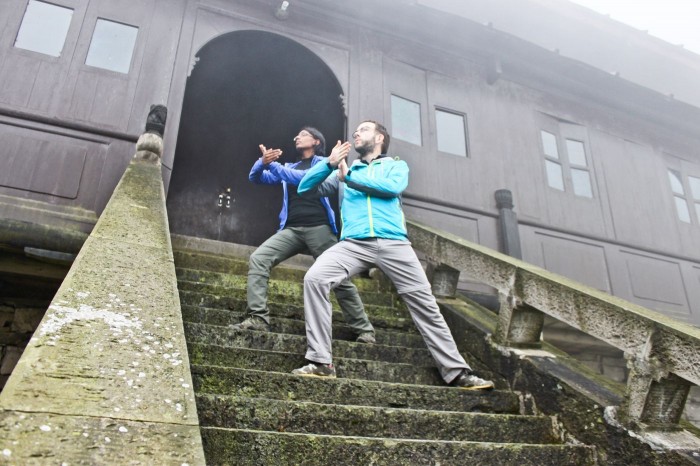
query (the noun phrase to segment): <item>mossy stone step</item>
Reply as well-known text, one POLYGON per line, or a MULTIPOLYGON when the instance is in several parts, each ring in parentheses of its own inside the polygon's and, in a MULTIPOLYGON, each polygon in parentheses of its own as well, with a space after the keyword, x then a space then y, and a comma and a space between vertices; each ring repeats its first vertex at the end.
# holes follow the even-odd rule
POLYGON ((552 418, 542 416, 453 412, 331 404, 204 394, 197 396, 198 416, 202 425, 216 427, 345 436, 355 436, 405 439, 543 444, 558 443, 553 434, 552 418))
POLYGON ((596 464, 595 451, 590 447, 566 445, 541 445, 471 442, 454 442, 415 440, 377 439, 362 437, 345 437, 276 432, 267 432, 209 427, 201 429, 207 463, 219 465, 259 465, 263 464, 288 465, 380 465, 488 465, 511 466, 572 465, 585 465, 596 464))
MULTIPOLYGON (((295 354, 282 352, 257 350, 238 347, 235 348, 189 342, 188 347, 191 364, 206 364, 229 367, 263 370, 274 372, 289 373, 293 370, 307 364, 303 354, 295 354)), ((334 361, 338 377, 411 384, 432 385, 445 385, 435 366, 418 366, 412 363, 383 362, 374 360, 346 358, 335 356, 334 361)), ((485 377, 490 375, 481 373, 485 377)))
MULTIPOLYGON (((371 318, 379 343, 385 343, 391 340, 397 345, 414 346, 419 345, 408 342, 415 341, 423 341, 414 323, 409 319, 401 319, 379 318, 375 316, 371 318)), ((239 323, 245 316, 244 312, 238 311, 203 308, 183 304, 182 311, 184 321, 214 325, 227 326, 239 323)), ((271 312, 270 321, 271 331, 278 333, 287 333, 305 336, 305 326, 303 310, 299 308, 299 312, 291 313, 286 316, 282 316, 271 312)), ((357 335, 344 323, 342 312, 334 311, 332 316, 333 320, 333 339, 354 341, 357 335)))
MULTIPOLYGON (((247 275, 248 271, 248 259, 241 257, 237 257, 190 251, 174 250, 173 254, 176 267, 195 269, 241 275, 247 275)), ((288 280, 303 280, 306 270, 302 268, 293 268, 280 265, 272 269, 270 277, 274 278, 288 280)))
MULTIPOLYGON (((178 280, 178 289, 185 291, 192 291, 212 294, 218 296, 225 296, 240 299, 245 299, 247 294, 245 277, 239 283, 238 287, 214 285, 207 283, 194 282, 182 280, 178 280)), ((268 292, 268 299, 272 301, 286 302, 290 302, 298 304, 303 304, 303 285, 298 283, 288 282, 270 281, 268 292)), ((371 292, 365 291, 360 293, 363 303, 396 308, 400 306, 405 306, 399 298, 387 292, 371 292)), ((333 304, 337 306, 337 301, 334 293, 331 293, 330 298, 333 304)))
MULTIPOLYGON (((187 281, 208 283, 212 285, 227 287, 229 286, 234 287, 246 286, 247 280, 247 274, 221 272, 177 267, 176 270, 176 275, 178 279, 187 281)), ((380 283, 376 280, 361 278, 353 278, 352 281, 359 291, 376 292, 388 292, 379 288, 380 283)), ((282 276, 271 275, 270 280, 270 284, 276 283, 285 284, 293 284, 302 287, 303 283, 303 276, 300 280, 297 276, 288 277, 283 274, 278 274, 282 276)))
MULTIPOLYGON (((185 322, 185 333, 188 342, 219 346, 229 348, 244 348, 254 350, 274 351, 294 354, 304 356, 307 347, 305 336, 270 332, 247 330, 238 330, 227 327, 185 322)), ((428 366, 434 365, 434 361, 422 340, 417 341, 417 347, 391 346, 391 342, 384 344, 372 344, 333 340, 333 352, 335 358, 369 359, 388 362, 409 363, 417 365, 428 366)))
MULTIPOLYGON (((246 300, 245 291, 236 296, 220 295, 198 291, 192 291, 180 289, 179 293, 181 304, 186 305, 220 309, 229 309, 241 312, 244 312, 246 308, 246 300)), ((303 303, 299 302, 289 302, 282 296, 270 297, 268 304, 268 308, 272 315, 289 316, 298 316, 302 319, 304 314, 303 303)), ((412 322, 409 312, 406 309, 372 305, 365 303, 365 310, 374 326, 375 319, 387 318, 394 319, 403 319, 407 322, 412 322)), ((337 304, 333 304, 333 310, 341 311, 337 304)))
POLYGON ((259 370, 192 364, 193 381, 196 393, 203 393, 258 398, 305 401, 326 404, 342 403, 346 405, 355 405, 468 412, 507 413, 518 413, 521 405, 519 396, 515 393, 498 389, 490 392, 461 390, 453 387, 402 384, 342 378, 330 379, 297 376, 289 373, 267 372, 259 370))

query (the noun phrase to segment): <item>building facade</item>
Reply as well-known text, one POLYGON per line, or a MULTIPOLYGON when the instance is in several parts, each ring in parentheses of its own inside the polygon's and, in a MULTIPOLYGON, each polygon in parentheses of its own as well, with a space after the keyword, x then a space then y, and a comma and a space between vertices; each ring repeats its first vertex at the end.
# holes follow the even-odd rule
POLYGON ((389 154, 406 160, 411 168, 410 184, 403 201, 410 217, 498 250, 500 246, 495 190, 512 191, 524 260, 692 324, 700 323, 700 121, 700 56, 563 1, 354 0, 350 2, 245 0, 10 0, 0 3, 0 217, 90 231, 126 166, 151 103, 169 107, 163 167, 172 232, 256 246, 276 229, 280 190, 249 184, 246 174, 259 154, 258 144, 283 148, 287 162, 295 157, 291 137, 305 124, 320 128, 331 146, 364 119, 384 121, 393 137, 389 154))

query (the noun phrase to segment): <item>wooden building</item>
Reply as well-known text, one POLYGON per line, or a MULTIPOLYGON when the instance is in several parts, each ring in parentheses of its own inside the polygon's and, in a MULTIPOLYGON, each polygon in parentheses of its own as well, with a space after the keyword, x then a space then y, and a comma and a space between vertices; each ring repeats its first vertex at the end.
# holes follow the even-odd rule
POLYGON ((303 124, 321 128, 330 146, 367 117, 385 122, 393 137, 389 153, 408 161, 412 177, 403 203, 412 218, 494 248, 499 249, 498 212, 494 192, 506 188, 513 193, 524 260, 687 322, 700 323, 700 85, 700 56, 563 0, 126 0, 5 0, 0 3, 0 217, 90 231, 129 161, 151 103, 169 107, 162 172, 168 192, 169 218, 172 232, 257 246, 276 229, 281 190, 251 185, 246 178, 261 144, 283 148, 287 160, 294 159, 292 138, 303 124))

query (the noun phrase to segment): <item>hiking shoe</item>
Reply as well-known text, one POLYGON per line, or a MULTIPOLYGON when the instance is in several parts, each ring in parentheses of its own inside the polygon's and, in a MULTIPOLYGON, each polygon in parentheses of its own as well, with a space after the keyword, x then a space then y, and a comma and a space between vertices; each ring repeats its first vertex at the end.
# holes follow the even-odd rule
POLYGON ((298 369, 293 370, 292 374, 296 375, 307 376, 321 377, 330 378, 336 378, 336 372, 335 368, 332 363, 328 364, 317 363, 311 362, 311 363, 298 369))
POLYGON ((356 342, 368 344, 375 344, 376 340, 374 332, 366 332, 359 334, 360 335, 356 338, 356 342))
POLYGON ((464 371, 450 384, 461 389, 470 390, 490 390, 494 389, 494 383, 491 381, 483 379, 468 371, 464 371))
POLYGON ((230 326, 236 330, 248 330, 265 331, 265 332, 269 331, 269 325, 263 319, 254 316, 250 316, 238 324, 230 326))

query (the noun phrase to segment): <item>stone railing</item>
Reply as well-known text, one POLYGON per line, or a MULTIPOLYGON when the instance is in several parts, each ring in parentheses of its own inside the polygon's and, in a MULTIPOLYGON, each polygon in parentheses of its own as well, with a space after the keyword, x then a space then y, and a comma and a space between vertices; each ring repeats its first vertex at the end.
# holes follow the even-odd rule
POLYGON ((700 385, 700 329, 683 323, 624 300, 599 291, 519 260, 438 230, 410 221, 407 227, 413 247, 426 255, 434 271, 433 285, 438 294, 449 295, 455 291, 460 270, 474 280, 495 288, 499 294, 500 308, 494 339, 500 345, 514 347, 539 347, 545 314, 569 325, 624 351, 630 371, 622 414, 629 422, 660 427, 674 427, 679 421, 691 385, 700 385))
POLYGON ((145 133, 137 140, 137 151, 92 232, 80 250, 70 270, 0 396, 0 463, 19 464, 150 464, 197 465, 205 463, 185 340, 167 218, 161 170, 163 107, 156 107, 150 114, 145 133))

